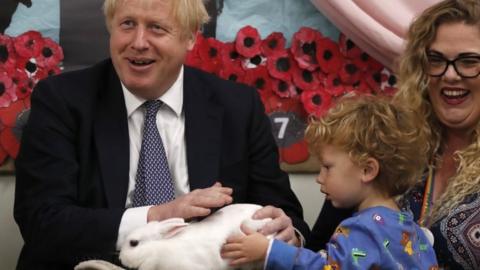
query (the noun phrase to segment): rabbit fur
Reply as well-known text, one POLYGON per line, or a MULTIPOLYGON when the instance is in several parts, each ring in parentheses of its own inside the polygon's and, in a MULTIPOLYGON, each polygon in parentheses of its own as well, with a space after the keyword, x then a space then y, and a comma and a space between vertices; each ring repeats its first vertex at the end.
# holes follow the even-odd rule
POLYGON ((129 234, 120 252, 120 260, 124 266, 141 270, 211 270, 244 269, 262 269, 262 263, 247 265, 241 268, 230 268, 227 261, 220 257, 220 250, 228 237, 234 234, 243 234, 240 228, 242 224, 254 230, 258 230, 271 219, 253 220, 252 215, 262 206, 251 204, 232 204, 222 208, 203 220, 198 222, 185 223, 183 219, 179 218, 170 219, 159 222, 151 222, 129 234))

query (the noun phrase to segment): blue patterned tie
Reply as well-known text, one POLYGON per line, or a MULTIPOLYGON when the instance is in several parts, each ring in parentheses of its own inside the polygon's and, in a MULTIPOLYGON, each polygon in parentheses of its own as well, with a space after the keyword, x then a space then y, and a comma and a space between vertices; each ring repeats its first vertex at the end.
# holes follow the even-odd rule
POLYGON ((156 121, 156 115, 162 103, 160 100, 152 100, 144 102, 145 114, 143 136, 137 172, 135 189, 133 201, 133 207, 149 205, 156 205, 168 202, 174 199, 174 189, 172 179, 170 174, 166 155, 162 140, 157 128, 156 121))

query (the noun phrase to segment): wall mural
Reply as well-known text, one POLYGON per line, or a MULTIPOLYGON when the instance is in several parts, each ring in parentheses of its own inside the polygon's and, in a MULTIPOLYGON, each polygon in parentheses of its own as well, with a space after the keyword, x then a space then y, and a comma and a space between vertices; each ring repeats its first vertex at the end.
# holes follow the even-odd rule
MULTIPOLYGON (((188 64, 228 79, 247 84, 257 88, 270 118, 273 132, 280 150, 281 167, 290 172, 304 172, 317 170, 316 159, 309 154, 302 136, 310 115, 321 116, 337 98, 347 93, 392 94, 395 90, 395 78, 391 72, 361 49, 348 37, 343 34, 309 1, 283 0, 272 1, 266 0, 211 0, 206 7, 213 18, 204 28, 187 60, 188 64)), ((0 11, 0 122, 0 164, 4 164, 0 171, 13 173, 12 161, 18 152, 21 130, 28 116, 29 97, 35 83, 47 76, 88 66, 108 56, 108 37, 101 8, 104 0, 63 1, 53 0, 7 1, 0 11)))

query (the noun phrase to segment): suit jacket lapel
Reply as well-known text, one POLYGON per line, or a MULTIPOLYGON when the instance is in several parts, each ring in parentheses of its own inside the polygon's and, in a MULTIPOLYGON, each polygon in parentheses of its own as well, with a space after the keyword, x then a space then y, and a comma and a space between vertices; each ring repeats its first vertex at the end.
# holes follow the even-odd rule
POLYGON ((184 97, 185 129, 187 156, 187 162, 190 186, 191 190, 198 188, 204 188, 214 184, 214 182, 219 180, 220 153, 221 137, 223 114, 223 108, 217 103, 212 98, 213 93, 205 84, 200 81, 197 74, 186 66, 184 80, 184 97))
POLYGON ((112 66, 107 75, 106 82, 99 91, 99 98, 97 106, 97 111, 94 126, 94 134, 96 146, 98 153, 101 174, 104 181, 104 187, 109 207, 125 207, 125 203, 127 195, 129 178, 129 139, 127 114, 123 95, 120 82, 112 66))

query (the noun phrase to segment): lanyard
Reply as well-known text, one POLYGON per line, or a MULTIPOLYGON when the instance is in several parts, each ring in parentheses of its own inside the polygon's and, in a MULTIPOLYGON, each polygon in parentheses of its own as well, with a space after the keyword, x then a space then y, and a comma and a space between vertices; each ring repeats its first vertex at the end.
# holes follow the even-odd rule
POLYGON ((433 189, 434 183, 434 171, 432 167, 432 166, 429 167, 428 176, 426 182, 423 198, 423 201, 420 214, 419 225, 424 227, 427 223, 427 217, 431 209, 432 203, 433 189))

